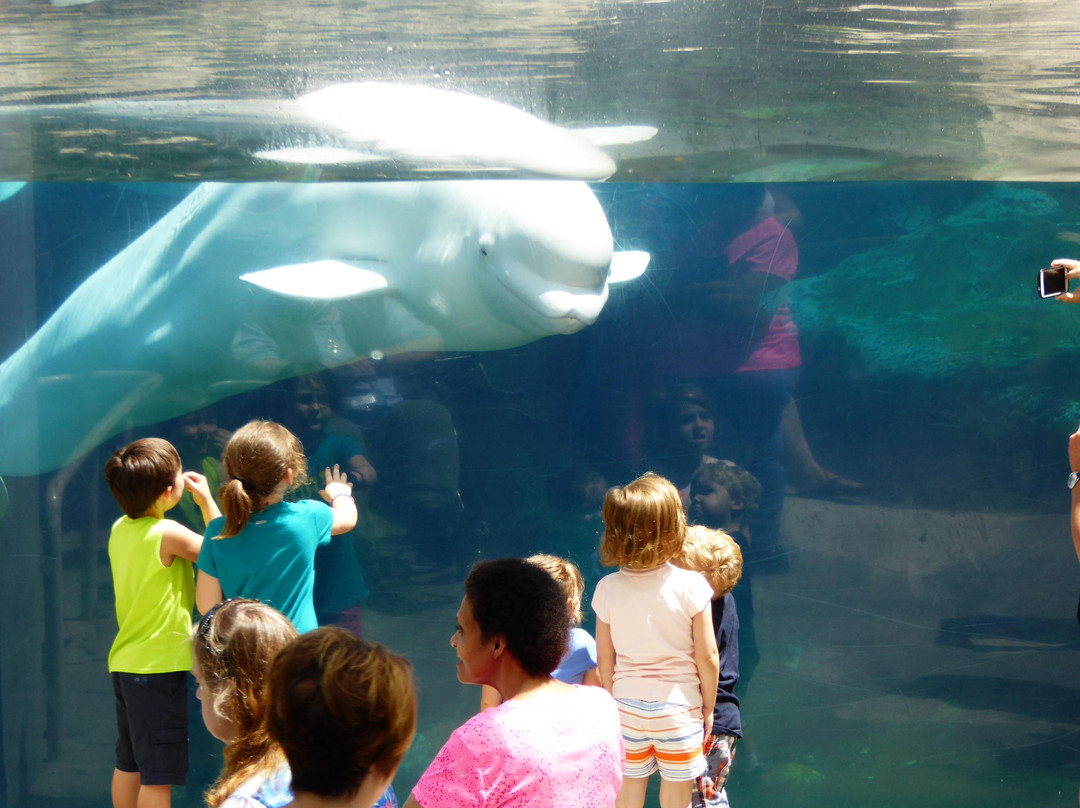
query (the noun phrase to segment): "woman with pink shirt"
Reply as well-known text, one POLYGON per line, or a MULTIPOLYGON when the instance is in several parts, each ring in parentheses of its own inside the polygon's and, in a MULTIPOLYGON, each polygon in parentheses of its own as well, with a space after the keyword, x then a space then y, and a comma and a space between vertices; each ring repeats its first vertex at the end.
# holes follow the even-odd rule
POLYGON ((618 710, 612 697, 602 688, 561 683, 550 676, 567 650, 570 615, 566 596, 559 584, 544 570, 521 559, 502 559, 477 563, 469 574, 451 643, 458 655, 457 672, 461 683, 489 685, 497 690, 504 702, 473 717, 453 733, 414 788, 404 808, 613 808, 621 784, 623 752, 618 710))

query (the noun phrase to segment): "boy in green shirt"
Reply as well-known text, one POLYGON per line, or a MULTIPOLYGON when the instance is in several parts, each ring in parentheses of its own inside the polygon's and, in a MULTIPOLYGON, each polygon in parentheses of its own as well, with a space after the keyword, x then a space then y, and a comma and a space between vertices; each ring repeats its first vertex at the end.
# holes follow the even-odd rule
POLYGON ((194 573, 192 565, 201 550, 202 536, 163 515, 180 501, 185 489, 190 490, 207 523, 220 515, 204 476, 193 472, 184 473, 178 453, 168 441, 148 437, 115 452, 104 468, 110 490, 125 514, 113 524, 108 547, 114 586, 118 631, 108 658, 115 694, 119 738, 111 790, 114 808, 170 808, 172 786, 185 784, 188 768, 187 705, 187 674, 192 664, 190 633, 194 596, 194 573))

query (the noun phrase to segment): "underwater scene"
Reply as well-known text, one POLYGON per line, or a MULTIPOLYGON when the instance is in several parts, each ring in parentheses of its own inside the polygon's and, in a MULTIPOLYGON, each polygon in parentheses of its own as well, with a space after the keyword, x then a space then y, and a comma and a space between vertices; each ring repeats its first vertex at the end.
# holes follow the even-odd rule
MULTIPOLYGON (((575 560, 586 579, 585 628, 593 628, 587 599, 601 576, 599 507, 606 489, 652 468, 685 487, 704 459, 735 460, 763 481, 739 595, 743 739, 728 783, 729 800, 743 805, 1057 805, 1076 800, 1076 564, 1068 534, 1065 439, 1078 421, 1074 307, 1036 296, 1036 269, 1080 239, 1080 192, 1074 186, 974 183, 570 184, 599 202, 618 246, 651 253, 644 274, 615 284, 594 323, 571 334, 550 333, 482 290, 471 301, 442 289, 453 306, 470 306, 468 322, 439 326, 408 293, 333 301, 292 298, 238 280, 260 250, 286 261, 307 228, 302 211, 318 203, 323 224, 388 190, 461 192, 453 183, 427 182, 419 189, 400 184, 121 185, 34 183, 0 203, 5 255, 2 474, 9 620, 3 634, 3 760, 10 805, 106 805, 115 726, 106 659, 116 628, 106 540, 119 511, 101 472, 111 451, 139 437, 162 436, 174 442, 187 468, 221 481, 221 449, 229 433, 253 417, 288 424, 311 454, 347 435, 373 469, 374 482, 357 489, 360 521, 316 570, 316 604, 322 620, 341 622, 411 659, 420 692, 420 731, 394 783, 402 800, 452 730, 479 709, 479 688, 457 684, 450 640, 467 568, 477 559, 545 552, 575 560), (770 259, 795 274, 749 300, 727 286, 729 246, 781 216, 792 239, 770 259), (778 317, 795 341, 796 365, 740 371, 778 317), (219 230, 184 207, 212 192, 246 211, 219 230), (155 258, 150 248, 178 258, 176 270, 140 274, 155 258), (188 221, 200 222, 198 239, 180 245, 188 221), (505 331, 504 311, 529 333, 505 331), (20 370, 32 350, 36 376, 20 370)), ((220 765, 220 744, 203 731, 192 695, 191 775, 176 804, 195 806, 220 765)), ((200 511, 185 499, 171 516, 201 531, 200 511)), ((522 181, 530 201, 546 183, 522 181)))
MULTIPOLYGON (((742 730, 725 790, 731 806, 1074 806, 1080 786, 1080 565, 1070 540, 1067 439, 1080 423, 1080 308, 1038 296, 1038 273, 1057 257, 1080 257, 1079 5, 1050 0, 841 3, 782 0, 479 3, 307 0, 286 4, 137 0, 0 0, 0 606, 0 808, 109 806, 117 723, 108 656, 118 629, 107 541, 121 512, 103 473, 112 452, 142 437, 166 438, 213 492, 227 481, 221 454, 231 435, 253 418, 282 422, 303 441, 311 479, 289 497, 317 499, 326 464, 349 470, 359 519, 315 556, 315 616, 386 646, 410 660, 419 697, 418 733, 392 783, 401 804, 454 730, 480 710, 480 687, 458 683, 454 636, 466 575, 478 560, 547 553, 574 561, 584 577, 583 628, 597 632, 590 600, 600 578, 605 492, 652 470, 675 483, 691 522, 729 530, 740 543, 744 568, 736 589, 742 730), (707 468, 740 482, 703 490, 707 468)), ((224 760, 188 676, 189 776, 171 795, 179 808, 200 807, 224 760)), ((201 535, 204 513, 187 493, 167 515, 201 535)), ((661 804, 653 781, 645 805, 661 804)))

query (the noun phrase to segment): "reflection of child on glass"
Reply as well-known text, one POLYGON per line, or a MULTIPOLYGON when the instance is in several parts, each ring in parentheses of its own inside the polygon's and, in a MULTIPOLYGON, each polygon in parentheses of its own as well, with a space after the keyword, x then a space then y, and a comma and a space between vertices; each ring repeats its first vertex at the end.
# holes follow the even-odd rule
POLYGON ((601 681, 618 701, 625 749, 624 783, 616 804, 622 808, 642 807, 649 776, 660 770, 660 803, 665 808, 689 805, 695 779, 706 771, 701 744, 711 732, 719 672, 719 661, 710 608, 714 591, 702 575, 669 564, 682 548, 686 530, 685 516, 677 489, 667 480, 650 472, 624 487, 611 488, 604 502, 605 535, 601 549, 601 562, 620 568, 600 581, 591 603, 597 615, 597 646, 601 681))
POLYGON ((186 488, 191 490, 206 522, 219 516, 204 477, 194 472, 184 473, 178 453, 167 440, 152 438, 137 441, 114 453, 104 468, 109 488, 126 515, 115 521, 107 544, 114 586, 118 631, 107 660, 113 682, 119 736, 112 785, 113 808, 166 807, 171 804, 171 786, 185 784, 188 768, 187 671, 191 669, 190 623, 195 591, 192 564, 198 557, 203 537, 163 515, 178 504, 186 488))
POLYGON ((287 491, 306 480, 306 461, 302 446, 295 436, 281 425, 270 421, 253 421, 238 429, 225 448, 223 466, 230 479, 220 491, 225 517, 216 519, 208 526, 198 561, 197 605, 203 614, 225 597, 248 597, 265 602, 284 613, 301 633, 318 627, 313 602, 315 548, 330 541, 331 536, 349 532, 358 518, 350 484, 341 469, 325 469, 326 486, 320 493, 329 504, 308 500, 292 503, 282 501, 287 491))
MULTIPOLYGON (((695 475, 691 487, 692 507, 690 513, 692 521, 710 528, 723 531, 737 543, 742 553, 746 554, 751 544, 750 521, 760 502, 761 486, 755 477, 746 470, 734 464, 710 464, 702 467, 695 475)), ((760 659, 754 625, 753 577, 747 569, 733 595, 739 614, 739 677, 740 691, 744 694, 760 659)))
MULTIPOLYGON (((376 472, 366 457, 359 428, 334 414, 333 403, 339 399, 333 374, 324 372, 291 380, 284 387, 287 401, 283 409, 284 423, 303 443, 307 456, 307 484, 292 487, 285 495, 286 501, 295 502, 305 499, 320 501, 319 471, 338 466, 357 490, 376 484, 376 472)), ((362 636, 362 603, 368 598, 369 590, 358 559, 352 536, 344 533, 339 538, 318 547, 315 558, 314 602, 319 625, 335 624, 362 636)))
MULTIPOLYGON (((551 675, 554 679, 569 684, 602 685, 597 668, 596 645, 594 638, 580 626, 582 619, 581 601, 584 590, 584 580, 577 566, 571 561, 553 555, 535 554, 525 560, 545 570, 559 583, 566 595, 571 618, 569 630, 569 648, 551 675)), ((503 700, 496 689, 485 684, 482 688, 481 710, 501 704, 503 700)))

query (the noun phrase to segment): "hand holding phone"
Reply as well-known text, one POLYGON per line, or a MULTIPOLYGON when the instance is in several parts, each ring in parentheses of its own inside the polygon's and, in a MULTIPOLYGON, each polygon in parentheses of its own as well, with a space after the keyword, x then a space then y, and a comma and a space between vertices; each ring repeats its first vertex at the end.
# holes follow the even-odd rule
POLYGON ((1053 266, 1039 271, 1039 297, 1046 298, 1056 297, 1069 292, 1068 268, 1064 266, 1053 266))

